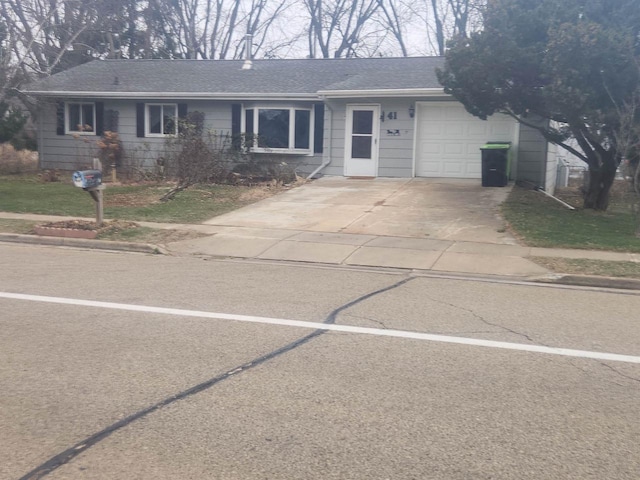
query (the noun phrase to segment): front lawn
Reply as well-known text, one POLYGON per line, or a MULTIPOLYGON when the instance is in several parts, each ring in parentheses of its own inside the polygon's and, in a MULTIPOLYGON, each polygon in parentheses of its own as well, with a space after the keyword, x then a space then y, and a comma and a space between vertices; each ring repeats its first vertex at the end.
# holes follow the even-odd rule
POLYGON ((623 203, 613 203, 607 212, 597 212, 583 209, 569 210, 557 202, 541 193, 515 186, 502 208, 502 213, 512 230, 526 245, 538 247, 588 249, 633 252, 640 252, 640 239, 636 235, 639 219, 633 212, 627 200, 623 203))
POLYGON ((617 261, 609 261, 585 259, 575 259, 544 257, 534 257, 530 259, 537 264, 556 272, 565 274, 582 275, 640 279, 640 263, 617 261))
MULTIPOLYGON (((172 188, 172 184, 107 185, 104 194, 104 218, 115 218, 125 220, 176 223, 198 223, 272 195, 280 191, 281 187, 262 185, 251 187, 226 185, 201 185, 192 187, 177 194, 174 199, 164 202, 158 200, 172 188)), ((89 194, 73 186, 70 181, 58 182, 43 182, 35 175, 0 176, 0 211, 10 212, 83 217, 95 217, 95 205, 89 194)))

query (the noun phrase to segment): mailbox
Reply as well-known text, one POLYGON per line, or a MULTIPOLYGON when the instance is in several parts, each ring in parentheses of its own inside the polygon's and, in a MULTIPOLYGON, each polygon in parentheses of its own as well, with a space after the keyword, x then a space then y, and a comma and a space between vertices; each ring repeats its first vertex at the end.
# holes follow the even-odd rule
POLYGON ((73 184, 77 187, 85 189, 94 188, 100 186, 102 183, 102 172, 98 170, 87 170, 83 171, 77 171, 73 173, 72 178, 73 184))

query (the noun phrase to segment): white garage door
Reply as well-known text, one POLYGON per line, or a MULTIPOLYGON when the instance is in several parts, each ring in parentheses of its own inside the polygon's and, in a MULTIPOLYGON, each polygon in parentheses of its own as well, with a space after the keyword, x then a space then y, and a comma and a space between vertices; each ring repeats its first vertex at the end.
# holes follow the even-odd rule
POLYGON ((481 178, 481 156, 480 147, 489 141, 514 141, 516 129, 515 121, 506 115, 495 115, 484 121, 472 116, 459 104, 433 102, 418 104, 418 111, 416 153, 416 175, 423 177, 481 178))

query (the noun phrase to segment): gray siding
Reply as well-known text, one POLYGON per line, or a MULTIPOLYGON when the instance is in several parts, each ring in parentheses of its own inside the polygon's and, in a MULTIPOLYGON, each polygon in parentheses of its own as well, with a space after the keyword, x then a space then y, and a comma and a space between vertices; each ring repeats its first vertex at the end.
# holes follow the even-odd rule
POLYGON ((544 185, 545 181, 547 150, 547 142, 540 132, 531 127, 521 124, 520 129, 520 134, 518 150, 516 176, 516 180, 528 181, 537 185, 544 185))
POLYGON ((554 194, 556 186, 557 179, 558 157, 558 146, 554 144, 548 142, 547 159, 546 163, 544 188, 549 194, 554 194))
MULTIPOLYGON (((414 142, 415 118, 410 118, 409 109, 421 98, 368 98, 353 100, 330 100, 326 102, 323 153, 310 156, 281 154, 282 162, 296 166, 296 170, 302 175, 311 173, 324 161, 330 164, 320 172, 324 175, 344 175, 346 105, 351 104, 378 104, 385 120, 380 122, 378 175, 384 177, 412 177, 414 173, 414 142), (389 118, 389 113, 395 113, 395 118, 389 118)), ((41 168, 73 170, 89 167, 93 157, 98 156, 97 135, 76 136, 56 134, 56 115, 55 102, 42 101, 39 122, 41 168)), ((115 110, 119 112, 119 134, 123 144, 127 164, 140 168, 151 168, 155 166, 157 158, 163 155, 166 144, 164 138, 137 138, 136 133, 136 100, 108 100, 103 102, 105 110, 115 110)), ((516 151, 513 175, 515 179, 525 180, 552 188, 555 184, 555 163, 547 160, 547 156, 555 158, 547 149, 547 142, 535 129, 522 125, 515 147, 516 151)), ((239 102, 221 101, 187 101, 188 111, 202 111, 205 116, 205 129, 222 135, 231 134, 231 104, 239 102)), ((450 100, 447 96, 430 99, 436 101, 450 100)), ((174 102, 163 98, 162 102, 174 102)))
POLYGON ((329 165, 320 172, 323 174, 341 176, 344 174, 344 156, 345 134, 346 102, 327 101, 326 105, 324 145, 324 162, 330 160, 329 165))
POLYGON ((382 113, 384 113, 384 120, 381 119, 380 127, 379 176, 388 177, 412 177, 414 168, 414 142, 415 118, 410 118, 409 107, 414 106, 416 99, 404 98, 397 99, 384 99, 380 101, 382 113), (395 113, 397 118, 389 119, 389 113, 395 113))
MULTIPOLYGON (((93 158, 98 156, 99 150, 96 144, 100 137, 93 135, 74 136, 70 135, 56 135, 56 103, 51 101, 43 101, 40 108, 39 123, 39 144, 41 168, 48 169, 76 170, 90 167, 93 158)), ((116 110, 119 114, 118 131, 123 147, 127 164, 137 168, 153 168, 156 164, 156 160, 165 153, 166 143, 164 138, 152 137, 140 138, 136 136, 136 100, 103 100, 105 110, 116 110)), ((186 103, 189 112, 198 111, 204 113, 205 123, 205 130, 222 136, 231 134, 231 104, 239 102, 221 101, 175 101, 168 99, 163 99, 156 102, 169 103, 186 103)), ((296 164, 301 172, 308 172, 321 163, 321 153, 314 156, 290 155, 282 154, 282 162, 289 164, 296 164)), ((152 99, 144 103, 155 103, 152 99)))
POLYGON ((325 134, 325 147, 330 143, 331 164, 322 171, 328 175, 344 175, 346 120, 346 107, 350 104, 357 104, 362 105, 373 104, 380 105, 381 115, 384 111, 384 121, 380 120, 378 175, 382 177, 413 177, 414 149, 414 132, 415 118, 411 118, 409 112, 410 106, 414 106, 418 98, 399 98, 395 99, 383 98, 369 98, 353 100, 331 100, 327 102, 332 114, 333 120, 326 125, 325 134), (390 113, 396 113, 396 118, 392 119, 388 118, 390 113))
POLYGON ((73 170, 90 167, 93 157, 97 156, 98 151, 96 143, 98 137, 91 135, 85 135, 78 137, 70 135, 56 135, 56 102, 42 101, 40 105, 39 116, 39 141, 40 167, 46 169, 52 169, 73 170))

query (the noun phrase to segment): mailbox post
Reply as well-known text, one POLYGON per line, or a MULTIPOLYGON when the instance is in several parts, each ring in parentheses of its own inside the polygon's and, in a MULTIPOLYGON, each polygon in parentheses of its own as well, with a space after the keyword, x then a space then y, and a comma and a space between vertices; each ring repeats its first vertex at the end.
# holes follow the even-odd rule
POLYGON ((102 183, 102 172, 99 170, 87 170, 73 172, 72 179, 74 186, 81 188, 89 193, 96 204, 96 222, 98 226, 102 226, 104 220, 103 215, 103 191, 106 187, 102 183))

